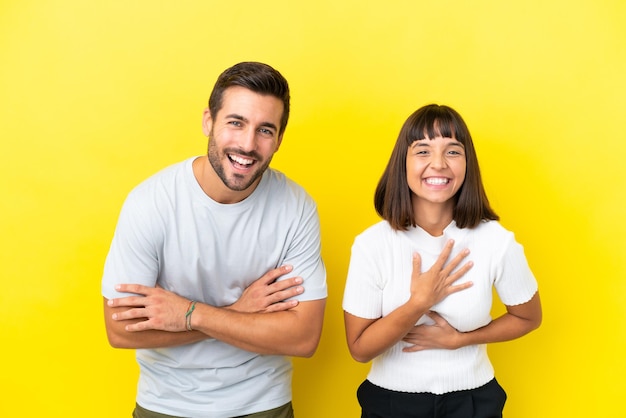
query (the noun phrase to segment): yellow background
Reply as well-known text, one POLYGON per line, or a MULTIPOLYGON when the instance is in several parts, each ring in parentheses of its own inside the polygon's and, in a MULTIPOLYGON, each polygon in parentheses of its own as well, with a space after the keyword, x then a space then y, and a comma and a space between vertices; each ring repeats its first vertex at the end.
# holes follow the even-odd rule
POLYGON ((626 369, 626 309, 624 192, 626 185, 626 5, 622 0, 552 1, 362 1, 356 0, 174 1, 1 0, 0 5, 0 229, 0 322, 1 330, 0 417, 128 417, 133 406, 137 371, 133 352, 109 348, 104 334, 100 289, 102 266, 122 201, 133 186, 162 167, 205 152, 206 141, 201 132, 200 117, 217 74, 241 60, 260 60, 277 67, 289 80, 292 90, 292 115, 282 147, 273 164, 307 188, 319 204, 330 295, 321 345, 313 359, 295 359, 294 398, 297 417, 356 417, 360 413, 354 392, 369 368, 350 359, 344 340, 341 301, 351 242, 357 233, 378 220, 372 206, 372 193, 403 121, 419 106, 432 102, 450 104, 464 116, 474 137, 489 197, 506 227, 515 231, 539 280, 544 309, 543 327, 521 340, 489 346, 498 378, 509 394, 506 417, 604 417, 622 414, 626 369))

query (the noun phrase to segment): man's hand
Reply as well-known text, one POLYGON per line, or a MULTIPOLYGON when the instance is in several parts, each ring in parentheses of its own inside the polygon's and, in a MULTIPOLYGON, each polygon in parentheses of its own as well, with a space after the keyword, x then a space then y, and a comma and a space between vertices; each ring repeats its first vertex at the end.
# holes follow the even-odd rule
MULTIPOLYGON (((159 287, 154 288, 136 284, 121 284, 115 287, 118 292, 133 293, 138 295, 112 299, 107 302, 110 308, 129 307, 130 309, 112 314, 112 319, 117 321, 140 319, 146 320, 125 326, 126 331, 134 331, 157 330, 173 332, 186 331, 186 320, 185 316, 191 301, 159 287)), ((299 304, 297 300, 288 301, 284 300, 302 293, 304 289, 300 284, 304 281, 299 276, 280 281, 275 280, 293 269, 287 265, 272 269, 245 289, 241 297, 233 304, 225 308, 240 312, 249 313, 265 313, 283 311, 293 308, 299 304)))
POLYGON ((300 277, 294 277, 279 281, 277 281, 278 278, 292 271, 292 266, 286 265, 269 271, 264 275, 246 288, 240 298, 234 303, 226 308, 240 312, 255 313, 265 313, 282 311, 290 309, 298 305, 298 300, 284 301, 287 299, 303 293, 304 289, 301 285, 304 280, 300 277))
POLYGON ((432 311, 427 314, 435 323, 432 325, 426 325, 424 324, 416 326, 402 339, 412 345, 403 349, 404 352, 412 352, 435 348, 446 349, 454 349, 458 348, 458 339, 460 332, 453 327, 442 317, 438 314, 432 311))
POLYGON ((121 284, 116 286, 117 291, 125 293, 133 293, 137 295, 107 300, 107 305, 112 308, 121 307, 130 307, 125 311, 117 312, 112 315, 113 320, 120 321, 145 318, 145 320, 124 326, 125 330, 129 332, 151 330, 157 330, 173 332, 186 331, 186 320, 185 315, 190 304, 189 300, 159 287, 154 288, 136 284, 121 284))

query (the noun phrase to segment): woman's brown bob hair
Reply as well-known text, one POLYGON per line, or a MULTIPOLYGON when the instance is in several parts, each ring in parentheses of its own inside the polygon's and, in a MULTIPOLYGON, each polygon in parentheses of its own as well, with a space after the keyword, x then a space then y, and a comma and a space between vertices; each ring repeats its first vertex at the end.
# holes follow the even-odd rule
POLYGON ((475 228, 482 220, 499 220, 498 216, 490 206, 482 182, 477 158, 472 139, 468 129, 460 114, 448 106, 432 104, 420 108, 409 117, 402 127, 388 163, 375 191, 374 203, 377 213, 390 224, 394 230, 405 230, 416 226, 411 197, 412 193, 407 182, 406 160, 409 147, 414 141, 427 138, 444 137, 454 138, 464 145, 466 157, 466 173, 464 182, 455 196, 455 204, 453 218, 459 228, 475 228))

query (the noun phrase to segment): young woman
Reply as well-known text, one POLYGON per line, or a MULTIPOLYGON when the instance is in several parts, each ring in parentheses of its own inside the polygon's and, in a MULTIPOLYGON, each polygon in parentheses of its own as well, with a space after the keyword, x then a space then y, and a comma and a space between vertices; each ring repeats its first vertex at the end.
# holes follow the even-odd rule
POLYGON ((466 124, 456 111, 447 106, 429 105, 419 109, 408 118, 402 128, 389 161, 375 192, 375 208, 383 220, 358 235, 354 241, 343 301, 347 342, 353 359, 362 362, 373 361, 367 378, 356 391, 364 418, 479 417, 501 417, 507 395, 497 382, 486 351, 486 344, 519 338, 540 326, 542 313, 536 281, 527 263, 522 246, 515 241, 513 234, 502 227, 485 194, 473 142, 466 124), (506 313, 494 320, 490 316, 493 286, 506 307, 506 313))

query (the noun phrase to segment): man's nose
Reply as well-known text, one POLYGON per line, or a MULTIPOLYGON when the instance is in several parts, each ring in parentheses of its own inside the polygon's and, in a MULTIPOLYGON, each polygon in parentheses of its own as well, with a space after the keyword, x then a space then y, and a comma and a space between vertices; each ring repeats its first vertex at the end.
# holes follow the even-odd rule
POLYGON ((252 129, 247 129, 241 134, 239 144, 243 150, 248 151, 252 151, 256 150, 257 146, 257 141, 256 130, 252 129))

